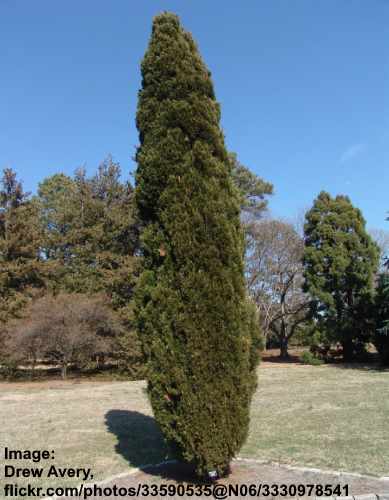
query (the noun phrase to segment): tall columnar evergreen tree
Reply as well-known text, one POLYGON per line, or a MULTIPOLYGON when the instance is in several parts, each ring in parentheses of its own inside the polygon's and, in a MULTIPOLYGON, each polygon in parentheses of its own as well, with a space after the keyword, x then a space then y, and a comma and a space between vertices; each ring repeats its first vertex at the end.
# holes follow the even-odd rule
POLYGON ((148 363, 148 389, 155 416, 167 440, 176 456, 195 467, 199 475, 215 470, 220 474, 227 473, 231 459, 245 440, 249 421, 249 404, 255 384, 257 325, 252 305, 247 303, 243 273, 243 237, 240 221, 239 193, 232 183, 231 166, 219 124, 220 112, 209 73, 190 34, 184 31, 176 15, 165 13, 154 18, 151 40, 142 64, 142 88, 139 95, 137 122, 141 144, 137 152, 136 202, 140 220, 143 226, 142 244, 144 270, 139 280, 137 302, 138 327, 148 363))
POLYGON ((362 350, 371 333, 371 310, 373 287, 373 278, 378 266, 378 248, 366 231, 363 217, 360 211, 352 205, 348 197, 340 195, 333 198, 326 192, 321 192, 315 201, 311 210, 306 213, 304 264, 305 290, 310 293, 314 313, 319 326, 329 344, 333 342, 342 343, 344 359, 350 360, 362 350))

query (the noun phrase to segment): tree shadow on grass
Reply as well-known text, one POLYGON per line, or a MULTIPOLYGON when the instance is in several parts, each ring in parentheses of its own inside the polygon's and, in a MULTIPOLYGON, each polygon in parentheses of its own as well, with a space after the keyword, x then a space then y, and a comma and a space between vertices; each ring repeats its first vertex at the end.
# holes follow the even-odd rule
POLYGON ((135 411, 112 409, 105 414, 105 421, 108 431, 116 436, 118 441, 115 447, 115 451, 126 459, 129 464, 134 467, 141 467, 147 464, 156 464, 166 460, 168 453, 167 447, 164 441, 163 436, 154 418, 135 411))
MULTIPOLYGON (((387 373, 389 372, 389 368, 387 366, 383 366, 378 364, 372 365, 373 364, 355 363, 342 363, 340 364, 333 364, 334 367, 344 369, 350 369, 363 371, 368 372, 372 372, 387 373)), ((332 366, 329 363, 328 366, 332 366)))
POLYGON ((175 461, 169 461, 168 448, 165 442, 162 434, 154 418, 150 416, 134 411, 112 409, 105 414, 105 421, 108 431, 116 436, 118 442, 115 447, 115 451, 123 457, 133 467, 137 467, 148 474, 169 480, 173 480, 178 482, 203 483, 194 477, 194 472, 192 468, 186 464, 178 463, 175 461))

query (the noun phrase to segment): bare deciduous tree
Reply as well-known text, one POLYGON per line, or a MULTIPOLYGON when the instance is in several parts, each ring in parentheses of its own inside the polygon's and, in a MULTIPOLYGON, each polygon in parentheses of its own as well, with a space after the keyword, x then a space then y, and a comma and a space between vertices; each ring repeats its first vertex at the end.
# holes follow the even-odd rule
POLYGON ((14 321, 8 328, 8 347, 9 357, 21 362, 28 363, 33 371, 38 360, 43 359, 60 364, 62 377, 66 378, 67 371, 69 364, 76 364, 80 365, 92 359, 93 356, 110 351, 113 339, 122 328, 111 309, 107 305, 107 301, 102 296, 88 297, 82 294, 61 294, 57 296, 47 295, 33 302, 25 311, 23 318, 14 321))
POLYGON ((302 291, 302 272, 303 240, 291 224, 278 220, 262 220, 250 225, 248 232, 248 240, 246 254, 246 276, 249 292, 257 305, 260 314, 265 340, 271 331, 279 342, 282 358, 288 357, 288 344, 299 325, 307 320, 309 309, 309 299, 302 291))

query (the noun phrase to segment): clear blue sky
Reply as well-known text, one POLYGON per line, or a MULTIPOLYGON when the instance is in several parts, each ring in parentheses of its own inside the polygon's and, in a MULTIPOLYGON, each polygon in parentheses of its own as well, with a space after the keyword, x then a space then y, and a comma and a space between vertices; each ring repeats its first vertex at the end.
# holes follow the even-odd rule
POLYGON ((246 0, 242 2, 222 0, 65 0, 0 0, 0 168, 11 165, 23 180, 27 190, 35 191, 40 179, 59 171, 71 174, 77 166, 85 163, 90 172, 110 152, 126 173, 135 168, 132 158, 138 141, 134 121, 140 78, 139 64, 147 45, 153 15, 164 10, 171 10, 180 16, 186 29, 192 32, 212 73, 217 97, 222 106, 222 123, 229 149, 236 152, 240 160, 275 186, 275 194, 270 203, 271 210, 276 216, 293 217, 300 210, 309 206, 320 190, 348 194, 354 203, 361 208, 370 227, 389 229, 389 222, 384 221, 389 204, 389 0, 246 0))

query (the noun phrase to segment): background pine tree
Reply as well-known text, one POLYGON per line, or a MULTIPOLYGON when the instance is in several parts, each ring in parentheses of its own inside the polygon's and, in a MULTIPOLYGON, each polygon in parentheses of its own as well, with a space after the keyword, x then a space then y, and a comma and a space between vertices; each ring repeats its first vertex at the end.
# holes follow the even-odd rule
POLYGON ((371 310, 373 291, 373 279, 378 267, 378 248, 366 231, 365 222, 359 209, 354 207, 347 196, 340 195, 333 198, 326 192, 321 192, 315 201, 312 208, 306 215, 304 264, 305 290, 311 295, 313 311, 320 330, 328 343, 338 342, 342 343, 344 359, 350 360, 363 351, 366 342, 370 340, 372 331, 371 310))
POLYGON ((78 169, 73 177, 57 174, 47 178, 39 185, 38 195, 35 200, 39 208, 40 220, 44 236, 41 250, 46 262, 50 279, 50 288, 70 292, 93 294, 99 291, 107 292, 112 297, 115 305, 122 306, 127 303, 132 293, 135 263, 134 254, 136 250, 138 237, 133 214, 133 189, 128 182, 123 183, 120 179, 121 173, 120 166, 109 157, 99 165, 97 174, 90 178, 86 176, 85 169, 78 169))
POLYGON ((273 185, 270 183, 264 180, 253 172, 246 166, 239 162, 236 153, 229 153, 229 157, 231 162, 232 174, 233 181, 239 192, 242 216, 243 221, 247 224, 258 219, 262 218, 267 209, 268 201, 266 197, 273 194, 273 185))
POLYGON ((11 169, 5 169, 0 182, 0 323, 4 323, 11 318, 19 315, 21 309, 40 287, 44 286, 42 271, 42 262, 40 251, 41 234, 37 207, 30 199, 28 193, 25 193, 21 182, 17 180, 16 173, 11 169))
POLYGON ((142 64, 142 88, 140 92, 137 116, 140 144, 137 154, 136 201, 140 220, 143 227, 142 246, 144 269, 139 281, 137 297, 139 331, 148 363, 148 390, 156 419, 176 456, 194 465, 199 475, 216 469, 221 475, 228 470, 229 462, 246 438, 249 420, 249 404, 255 384, 258 332, 253 306, 247 302, 243 274, 243 235, 240 222, 240 196, 232 181, 231 166, 219 124, 220 109, 215 97, 209 72, 202 61, 191 35, 184 31, 175 15, 165 12, 154 19, 150 43, 142 64))

